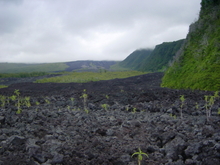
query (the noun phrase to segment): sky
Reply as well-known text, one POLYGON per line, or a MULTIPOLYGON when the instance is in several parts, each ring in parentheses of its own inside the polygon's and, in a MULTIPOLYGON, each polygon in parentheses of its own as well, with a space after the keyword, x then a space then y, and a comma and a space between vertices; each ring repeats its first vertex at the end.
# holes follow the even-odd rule
POLYGON ((123 60, 136 49, 153 48, 160 43, 174 41, 185 38, 189 29, 189 25, 198 19, 200 8, 200 0, 111 0, 0 0, 0 62, 32 63, 55 62, 62 62, 82 60, 112 60, 119 61, 123 60))

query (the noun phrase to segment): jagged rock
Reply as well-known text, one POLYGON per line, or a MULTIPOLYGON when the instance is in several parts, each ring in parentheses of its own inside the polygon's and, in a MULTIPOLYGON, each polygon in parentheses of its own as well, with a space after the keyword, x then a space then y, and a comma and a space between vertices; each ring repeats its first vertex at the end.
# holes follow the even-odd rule
POLYGON ((15 135, 11 136, 8 140, 8 144, 11 145, 9 144, 17 146, 24 144, 26 140, 25 137, 15 135))
POLYGON ((56 153, 53 157, 52 161, 51 159, 51 164, 61 164, 63 161, 64 156, 61 154, 56 153))
MULTIPOLYGON (((6 90, 0 88, 0 95, 6 94, 9 95, 13 94, 14 89, 20 89, 21 93, 21 97, 30 95, 33 101, 32 106, 23 108, 22 113, 18 115, 16 108, 12 110, 13 105, 7 105, 10 109, 0 109, 0 164, 9 165, 13 165, 14 161, 18 164, 42 165, 61 164, 65 165, 74 164, 91 164, 89 165, 104 164, 108 165, 115 164, 133 165, 137 164, 137 157, 130 157, 133 153, 138 151, 138 147, 150 157, 144 157, 143 165, 148 164, 152 165, 169 164, 204 164, 216 164, 220 159, 220 147, 219 116, 211 116, 209 124, 206 122, 205 109, 201 108, 204 106, 204 95, 210 95, 210 92, 201 91, 175 90, 159 87, 161 81, 157 78, 161 73, 156 74, 144 75, 139 77, 137 86, 137 77, 120 80, 120 79, 82 84, 73 83, 71 84, 35 84, 29 83, 25 84, 15 84, 11 86, 6 90), (190 100, 185 106, 187 112, 184 111, 183 117, 181 120, 177 111, 175 119, 166 111, 174 107, 178 107, 179 99, 179 95, 185 95, 186 99, 190 98, 190 100), (86 113, 83 108, 83 101, 81 97, 84 88, 88 95, 87 105, 90 112, 86 113), (200 106, 198 110, 203 112, 197 116, 193 116, 191 109, 197 101, 200 106), (109 104, 108 110, 103 110, 100 104, 109 104), (74 96, 74 106, 69 99, 74 96), (50 102, 50 104, 45 102, 45 95, 50 102), (37 100, 41 105, 34 105, 37 100), (64 104, 70 104, 69 108, 64 104), (108 94, 109 99, 105 98, 108 94), (155 80, 154 84, 150 83, 155 80), (136 108, 135 112, 132 108, 136 108)), ((219 97, 215 104, 219 105, 219 97)))
POLYGON ((127 154, 123 154, 125 155, 121 155, 119 159, 119 162, 120 160, 122 164, 126 164, 130 162, 131 156, 127 154))
POLYGON ((190 159, 191 158, 195 155, 199 153, 202 147, 202 146, 198 141, 197 143, 193 143, 188 146, 185 150, 185 152, 186 158, 190 159))
POLYGON ((0 116, 0 126, 4 124, 5 120, 5 117, 4 116, 0 116))
POLYGON ((215 132, 214 128, 210 125, 205 125, 202 131, 203 135, 207 137, 211 137, 215 132))
POLYGON ((33 159, 39 163, 44 163, 46 160, 45 155, 41 154, 43 153, 38 153, 36 154, 35 154, 31 157, 35 158, 33 159))
POLYGON ((180 137, 178 136, 177 135, 174 139, 169 142, 165 144, 164 148, 165 148, 166 157, 169 159, 171 159, 175 161, 177 161, 179 159, 179 155, 181 155, 186 145, 184 140, 180 137))

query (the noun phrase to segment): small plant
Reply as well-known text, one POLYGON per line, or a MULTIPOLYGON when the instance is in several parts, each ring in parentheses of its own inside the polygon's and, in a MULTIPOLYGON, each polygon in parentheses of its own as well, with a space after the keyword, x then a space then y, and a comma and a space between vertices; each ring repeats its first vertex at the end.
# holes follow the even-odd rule
POLYGON ((29 108, 31 105, 30 101, 30 97, 25 97, 24 100, 24 104, 29 108))
POLYGON ((135 156, 133 155, 138 155, 138 165, 141 165, 141 161, 143 160, 143 156, 141 155, 146 155, 144 156, 149 157, 148 154, 145 153, 141 151, 140 147, 138 150, 140 151, 133 153, 131 157, 135 156))
POLYGON ((17 103, 14 105, 18 107, 17 108, 16 114, 20 114, 22 112, 21 105, 21 101, 19 95, 20 97, 20 93, 18 89, 17 88, 14 92, 16 96, 15 98, 17 98, 17 103))
POLYGON ((6 100, 6 96, 0 95, 1 107, 5 107, 6 100))
POLYGON ((78 109, 74 108, 73 107, 72 111, 76 111, 78 109))
POLYGON ((70 106, 68 104, 67 109, 70 110, 70 106))
POLYGON ((218 115, 220 115, 220 108, 218 108, 218 115))
POLYGON ((106 99, 109 99, 109 96, 107 95, 105 95, 106 99))
POLYGON ((174 120, 175 119, 178 117, 175 115, 170 114, 170 118, 171 116, 174 120))
MULTIPOLYGON (((83 93, 81 97, 82 99, 83 97, 83 103, 84 109, 87 113, 87 110, 88 112, 86 104, 88 96, 86 93, 83 93)), ((83 92, 86 92, 86 89, 84 89, 83 92)))
POLYGON ((88 115, 89 111, 88 109, 84 109, 84 110, 88 115))
POLYGON ((184 95, 180 95, 181 104, 180 108, 181 106, 180 117, 183 118, 183 108, 185 100, 185 99, 184 95))
POLYGON ((72 96, 70 99, 73 107, 74 104, 74 100, 75 100, 72 96))
POLYGON ((195 107, 198 111, 199 107, 199 106, 197 102, 196 101, 195 107))
POLYGON ((20 107, 16 112, 16 114, 21 114, 22 110, 20 107))
POLYGON ((206 111, 207 120, 208 122, 211 115, 211 111, 214 104, 216 98, 220 96, 218 96, 218 91, 216 91, 213 96, 205 95, 204 98, 205 96, 205 101, 206 103, 205 105, 206 111))
POLYGON ((36 105, 40 105, 40 104, 37 100, 35 103, 36 105))
POLYGON ((15 96, 17 95, 13 95, 9 97, 12 101, 15 101, 17 97, 15 96))
POLYGON ((207 115, 208 118, 207 119, 211 116, 211 110, 214 104, 216 98, 220 96, 218 96, 218 91, 216 91, 213 96, 211 96, 205 95, 205 98, 206 104, 205 104, 207 115))
POLYGON ((134 107, 132 110, 132 113, 136 113, 137 108, 134 107))
POLYGON ((48 104, 50 104, 50 101, 46 98, 45 97, 45 102, 48 104))
POLYGON ((108 104, 102 104, 101 106, 104 110, 108 110, 109 106, 108 104))
POLYGON ((20 93, 18 89, 17 89, 13 92, 15 93, 18 98, 20 94, 20 93))

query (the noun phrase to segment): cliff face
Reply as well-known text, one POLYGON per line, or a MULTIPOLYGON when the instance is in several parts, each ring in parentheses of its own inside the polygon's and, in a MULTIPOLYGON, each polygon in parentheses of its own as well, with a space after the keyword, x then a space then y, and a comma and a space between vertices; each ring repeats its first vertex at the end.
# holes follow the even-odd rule
POLYGON ((175 59, 171 67, 168 68, 163 78, 162 85, 163 87, 191 89, 210 90, 220 90, 220 0, 203 0, 201 3, 201 9, 198 21, 190 25, 189 32, 186 39, 185 43, 182 48, 180 52, 176 54, 175 59))

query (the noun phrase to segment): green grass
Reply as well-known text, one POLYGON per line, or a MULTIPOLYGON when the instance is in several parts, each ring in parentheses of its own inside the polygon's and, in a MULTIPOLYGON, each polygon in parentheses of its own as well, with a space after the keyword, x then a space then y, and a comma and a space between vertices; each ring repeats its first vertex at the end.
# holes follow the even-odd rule
POLYGON ((119 62, 115 64, 110 67, 110 70, 115 71, 131 71, 132 69, 124 67, 121 66, 119 62))
POLYGON ((9 86, 4 85, 0 85, 0 88, 7 88, 9 86))
POLYGON ((0 73, 0 78, 7 78, 11 77, 16 78, 23 78, 30 77, 43 76, 48 74, 50 73, 42 72, 32 72, 28 73, 0 73))
POLYGON ((33 64, 15 63, 0 63, 0 73, 12 73, 29 72, 48 72, 63 71, 67 68, 69 66, 64 63, 51 63, 33 64))
POLYGON ((106 72, 102 73, 92 72, 72 72, 68 74, 66 74, 62 76, 53 77, 49 78, 46 78, 35 81, 37 83, 47 83, 51 82, 56 83, 71 83, 69 82, 84 83, 94 81, 107 80, 119 78, 125 78, 139 75, 146 74, 146 72, 132 71, 118 71, 116 72, 106 72))

